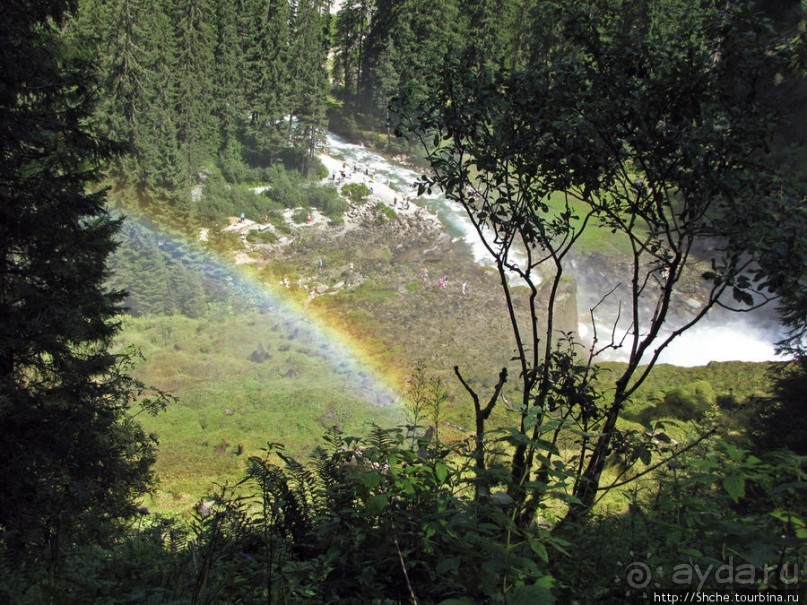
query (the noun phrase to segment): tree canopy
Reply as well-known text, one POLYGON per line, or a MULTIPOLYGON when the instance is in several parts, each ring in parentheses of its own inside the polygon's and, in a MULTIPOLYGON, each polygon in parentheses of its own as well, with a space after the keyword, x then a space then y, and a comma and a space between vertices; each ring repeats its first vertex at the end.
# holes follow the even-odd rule
MULTIPOLYGON (((570 464, 575 466, 573 492, 584 510, 597 500, 602 473, 620 438, 616 423, 627 399, 640 386, 667 345, 718 306, 748 309, 788 290, 780 290, 765 268, 769 245, 798 254, 799 243, 769 229, 786 219, 801 225, 798 193, 770 160, 769 145, 776 123, 772 95, 761 87, 796 75, 788 68, 793 49, 746 6, 697 7, 684 2, 594 2, 572 6, 550 1, 536 4, 536 27, 541 34, 523 67, 493 67, 472 50, 446 62, 427 96, 401 96, 398 108, 407 128, 423 140, 434 175, 424 175, 420 190, 438 187, 465 209, 498 268, 509 309, 519 367, 517 398, 522 430, 538 439, 551 418, 555 440, 567 422, 581 433, 570 464), (582 240, 592 230, 604 230, 627 253, 614 255, 610 262, 618 267, 613 282, 600 285, 599 301, 591 307, 592 344, 587 354, 567 348, 552 323, 563 278, 572 271, 582 240), (628 360, 625 370, 609 379, 606 397, 593 395, 594 361, 609 350, 625 350, 628 360), (548 304, 541 306, 538 287, 544 281, 551 283, 548 304), (700 290, 704 295, 688 308, 685 298, 700 290), (514 286, 526 285, 530 296, 518 298, 514 286)), ((545 477, 555 455, 538 456, 541 445, 526 441, 515 446, 512 468, 516 482, 529 484, 536 457, 542 458, 536 477, 545 477)), ((786 283, 803 279, 803 264, 787 269, 786 283)))

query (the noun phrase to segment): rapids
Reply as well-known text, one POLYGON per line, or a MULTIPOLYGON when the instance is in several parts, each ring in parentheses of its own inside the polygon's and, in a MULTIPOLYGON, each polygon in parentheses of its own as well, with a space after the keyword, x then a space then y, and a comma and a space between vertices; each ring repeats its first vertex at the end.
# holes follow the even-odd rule
MULTIPOLYGON (((748 313, 713 312, 672 342, 660 357, 659 362, 683 366, 704 365, 711 361, 763 361, 776 359, 774 343, 783 336, 771 309, 763 309, 757 312, 748 313)), ((368 169, 373 178, 437 217, 444 226, 451 237, 464 243, 475 261, 481 265, 493 266, 493 262, 467 215, 459 205, 448 200, 437 191, 419 196, 414 184, 420 174, 361 145, 352 144, 332 133, 328 133, 324 159, 358 165, 361 170, 368 169)), ((577 266, 571 272, 577 279, 579 324, 577 333, 585 342, 592 334, 589 309, 595 303, 596 293, 586 292, 586 267, 577 266)), ((623 360, 625 356, 618 351, 610 351, 599 359, 623 360)), ((598 326, 598 333, 610 332, 610 327, 598 326)), ((675 319, 670 319, 670 331, 676 328, 675 319)), ((577 259, 577 265, 584 261, 577 259)))

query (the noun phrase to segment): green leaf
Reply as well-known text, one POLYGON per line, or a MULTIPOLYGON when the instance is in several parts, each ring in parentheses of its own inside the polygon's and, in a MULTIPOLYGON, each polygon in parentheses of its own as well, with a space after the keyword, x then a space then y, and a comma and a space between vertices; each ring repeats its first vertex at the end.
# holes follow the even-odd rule
POLYGON ((786 510, 778 509, 771 512, 770 515, 777 520, 790 524, 798 528, 805 527, 805 522, 796 513, 786 510))
POLYGON ((415 489, 411 480, 404 478, 395 481, 395 487, 401 490, 407 494, 412 495, 415 493, 415 489))
POLYGON ((444 462, 438 461, 435 465, 434 471, 438 484, 444 483, 448 475, 448 471, 447 467, 444 462))
POLYGON ((382 478, 380 474, 376 472, 367 472, 362 474, 360 479, 362 484, 369 490, 371 490, 378 486, 381 482, 382 478))
POLYGON ((529 545, 532 550, 544 563, 548 563, 548 553, 546 548, 544 544, 538 540, 534 539, 529 539, 529 545))
POLYGON ((516 587, 506 600, 507 605, 553 605, 557 602, 549 587, 544 585, 543 578, 533 585, 529 585, 516 587))
POLYGON ((728 494, 734 502, 738 502, 745 494, 745 477, 737 474, 731 474, 724 479, 722 483, 728 494))
POLYGON ((459 568, 462 560, 458 557, 443 557, 438 563, 436 569, 437 574, 441 576, 447 572, 456 572, 459 568))
POLYGON ((386 506, 388 502, 388 499, 386 495, 381 494, 370 496, 367 500, 365 510, 366 514, 370 516, 376 515, 382 511, 386 506))

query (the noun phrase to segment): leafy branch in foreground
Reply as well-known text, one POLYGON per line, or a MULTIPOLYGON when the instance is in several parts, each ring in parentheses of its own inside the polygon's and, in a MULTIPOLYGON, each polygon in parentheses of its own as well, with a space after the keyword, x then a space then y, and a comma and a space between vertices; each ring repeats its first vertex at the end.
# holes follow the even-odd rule
POLYGON ((765 160, 774 119, 760 80, 774 87, 773 73, 784 77, 789 52, 764 21, 741 6, 694 7, 684 2, 667 2, 663 11, 653 11, 653 2, 635 2, 541 3, 542 38, 526 68, 493 70, 464 56, 447 61, 433 94, 412 104, 402 95, 395 110, 404 117, 400 129, 420 139, 428 154, 432 172, 421 179, 420 192, 437 188, 465 209, 499 274, 514 338, 516 371, 507 388, 497 387, 491 402, 509 400, 519 418, 518 439, 511 452, 509 493, 523 523, 529 521, 543 495, 529 484, 543 481, 556 462, 574 470, 572 516, 585 515, 596 501, 604 472, 617 444, 620 414, 668 345, 718 306, 745 310, 764 304, 778 292, 759 266, 763 248, 748 241, 745 218, 750 208, 783 218, 787 212, 776 192, 784 183, 765 160), (570 275, 597 290, 587 351, 570 344, 577 337, 556 332, 564 280, 570 275), (578 268, 586 263, 587 241, 608 240, 614 282, 601 284, 578 268), (627 366, 614 376, 597 376, 596 361, 614 350, 625 355, 627 366), (560 438, 570 432, 577 438, 560 449, 560 438), (537 457, 538 447, 549 447, 547 457, 537 457))
POLYGON ((375 428, 367 438, 355 439, 332 431, 307 466, 284 454, 282 446, 270 445, 264 457, 251 457, 246 477, 236 490, 242 497, 223 491, 212 502, 212 515, 199 520, 197 547, 200 559, 197 599, 205 603, 226 588, 229 599, 236 600, 234 589, 246 599, 255 597, 256 586, 262 586, 266 602, 332 602, 341 599, 439 602, 448 599, 502 602, 503 598, 537 599, 530 602, 552 603, 552 579, 546 570, 549 551, 564 545, 545 530, 520 531, 499 498, 473 499, 467 466, 472 456, 461 442, 453 447, 422 438, 412 444, 407 430, 375 428), (236 587, 225 574, 212 574, 213 567, 226 568, 240 557, 248 561, 238 570, 245 582, 236 587))

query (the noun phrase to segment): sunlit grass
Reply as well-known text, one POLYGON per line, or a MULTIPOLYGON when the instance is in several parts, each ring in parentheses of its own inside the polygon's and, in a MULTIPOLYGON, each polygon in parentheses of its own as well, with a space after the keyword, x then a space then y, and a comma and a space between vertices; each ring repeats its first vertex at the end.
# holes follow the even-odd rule
POLYGON ((288 331, 269 316, 250 313, 197 320, 180 317, 158 317, 127 320, 119 344, 139 346, 145 359, 136 365, 135 374, 145 383, 174 394, 179 400, 157 417, 139 416, 146 430, 155 434, 159 441, 159 454, 155 469, 159 482, 156 492, 145 504, 163 512, 181 512, 215 488, 215 484, 234 483, 242 478, 249 456, 260 455, 269 442, 282 442, 290 454, 304 457, 317 445, 328 428, 337 425, 350 434, 364 434, 372 423, 390 427, 404 419, 400 409, 380 408, 358 395, 349 376, 337 373, 318 346, 291 337, 288 331), (260 363, 248 359, 260 343, 271 357, 260 363))

